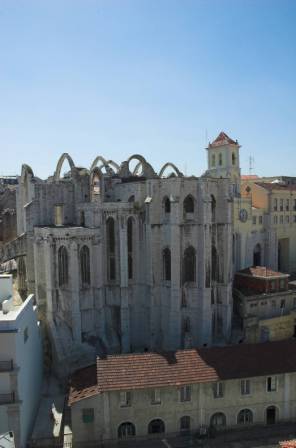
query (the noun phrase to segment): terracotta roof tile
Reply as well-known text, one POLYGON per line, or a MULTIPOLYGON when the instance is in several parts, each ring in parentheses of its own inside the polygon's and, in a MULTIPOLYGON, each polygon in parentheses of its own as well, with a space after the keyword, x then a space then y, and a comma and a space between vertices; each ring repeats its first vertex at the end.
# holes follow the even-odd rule
POLYGON ((259 179, 259 176, 257 175, 241 175, 241 180, 252 180, 259 179))
POLYGON ((120 355, 111 355, 104 358, 97 358, 97 382, 95 378, 95 365, 79 371, 72 377, 69 401, 70 404, 87 397, 107 391, 128 390, 172 386, 177 386, 189 384, 214 382, 218 380, 225 380, 292 372, 296 371, 296 340, 286 340, 256 344, 243 344, 231 346, 184 350, 164 353, 144 353, 120 355))
POLYGON ((277 277, 286 276, 288 275, 280 272, 278 272, 274 271, 269 268, 261 266, 252 266, 239 271, 236 273, 237 275, 241 274, 245 274, 254 277, 266 277, 264 278, 273 277, 277 277))
POLYGON ((296 191, 296 185, 287 185, 278 183, 256 182, 256 186, 257 185, 267 190, 271 191, 275 190, 288 191, 296 191))
POLYGON ((220 132, 218 136, 213 142, 208 145, 212 147, 219 146, 229 144, 237 144, 237 141, 232 140, 226 133, 222 132, 220 132))

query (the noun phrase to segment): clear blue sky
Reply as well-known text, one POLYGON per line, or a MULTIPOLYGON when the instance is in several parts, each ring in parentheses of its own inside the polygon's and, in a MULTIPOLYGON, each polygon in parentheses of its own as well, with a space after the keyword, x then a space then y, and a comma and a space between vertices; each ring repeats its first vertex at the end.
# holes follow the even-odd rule
POLYGON ((54 171, 57 160, 62 152, 69 152, 77 165, 89 167, 95 156, 99 154, 120 162, 133 153, 142 153, 157 170, 167 161, 172 161, 189 174, 201 174, 206 167, 205 147, 206 135, 212 140, 222 129, 241 143, 241 164, 244 173, 248 172, 248 157, 254 155, 256 172, 261 175, 296 174, 296 0, 35 0, 0 0, 0 174, 19 173, 22 162, 30 164, 37 176, 46 177, 54 171))

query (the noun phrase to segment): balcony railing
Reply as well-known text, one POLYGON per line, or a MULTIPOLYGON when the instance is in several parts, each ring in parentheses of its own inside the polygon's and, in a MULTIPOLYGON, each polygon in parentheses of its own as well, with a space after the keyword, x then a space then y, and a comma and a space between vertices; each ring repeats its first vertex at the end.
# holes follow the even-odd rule
POLYGON ((4 372, 13 370, 13 360, 8 360, 10 361, 0 361, 0 372, 4 372))
POLYGON ((4 394, 0 394, 0 405, 3 404, 7 404, 14 403, 15 401, 15 395, 13 391, 12 393, 4 394))

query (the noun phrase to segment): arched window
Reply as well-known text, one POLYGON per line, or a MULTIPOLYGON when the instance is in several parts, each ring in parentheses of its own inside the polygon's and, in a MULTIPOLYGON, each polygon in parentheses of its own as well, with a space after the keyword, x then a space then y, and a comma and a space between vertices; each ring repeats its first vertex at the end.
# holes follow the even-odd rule
POLYGON ((184 200, 183 206, 184 208, 184 212, 185 214, 190 213, 194 213, 194 201, 192 196, 188 195, 184 200))
POLYGON ((217 428, 226 426, 226 417, 224 413, 220 412, 213 414, 210 420, 210 425, 217 428))
POLYGON ((219 267, 217 251, 215 247, 213 246, 212 245, 212 250, 211 254, 212 260, 212 281, 218 281, 219 275, 219 267))
POLYGON ((81 280, 82 286, 90 285, 90 255, 89 248, 85 245, 81 248, 80 253, 80 264, 81 280))
POLYGON ((267 407, 265 412, 266 414, 266 423, 269 424, 275 424, 277 420, 277 408, 274 406, 271 406, 267 407))
POLYGON ((235 153, 232 153, 232 165, 235 165, 236 163, 236 157, 235 153))
POLYGON ((86 212, 82 211, 80 213, 80 226, 84 227, 85 225, 85 213, 86 212))
POLYGON ((67 285, 68 281, 68 257, 67 250, 65 246, 61 246, 58 251, 58 272, 59 286, 67 285))
POLYGON ((190 333, 191 329, 190 319, 191 318, 187 317, 183 319, 182 325, 183 329, 183 333, 190 333))
POLYGON ((219 166, 222 166, 223 163, 222 154, 221 152, 219 155, 219 166))
POLYGON ((165 248, 163 251, 163 276, 164 280, 170 281, 171 279, 171 253, 169 248, 165 248))
POLYGON ((115 280, 116 276, 115 252, 115 226, 114 219, 112 218, 108 218, 107 221, 106 225, 107 229, 107 247, 108 269, 108 279, 111 280, 115 280))
POLYGON ((214 167, 215 167, 216 163, 216 161, 215 154, 212 154, 211 161, 211 166, 214 167))
POLYGON ((211 214, 212 222, 213 224, 216 220, 216 200, 214 196, 212 194, 211 196, 211 214))
POLYGON ((132 279, 133 277, 133 220, 132 218, 128 218, 127 225, 127 235, 128 255, 128 279, 132 279))
POLYGON ((191 420, 190 416, 184 416, 180 418, 180 431, 190 431, 191 425, 191 420))
POLYGON ((253 265, 256 266, 261 266, 261 248, 260 244, 257 244, 254 249, 253 254, 253 265))
POLYGON ((155 419, 151 421, 148 426, 148 434, 152 434, 163 433, 165 432, 165 426, 164 422, 160 419, 155 419))
POLYGON ((170 201, 168 197, 165 197, 163 201, 164 206, 164 210, 166 214, 170 213, 171 211, 171 205, 170 201))
POLYGON ((252 424, 253 422, 253 414, 251 410, 247 409, 243 409, 238 413, 237 420, 237 424, 241 424, 245 425, 252 424))
POLYGON ((133 423, 129 422, 123 422, 118 428, 118 438, 121 439, 122 439, 134 436, 136 435, 135 425, 133 423))
POLYGON ((183 264, 183 283, 188 282, 195 282, 196 261, 196 256, 195 249, 191 246, 186 249, 184 253, 183 264))

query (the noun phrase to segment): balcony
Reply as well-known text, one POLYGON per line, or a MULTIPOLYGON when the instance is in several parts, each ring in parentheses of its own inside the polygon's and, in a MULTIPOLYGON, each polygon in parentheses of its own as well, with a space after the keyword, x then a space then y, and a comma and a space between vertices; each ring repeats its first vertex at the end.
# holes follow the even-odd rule
POLYGON ((0 405, 6 404, 10 404, 15 402, 15 395, 13 391, 12 393, 2 394, 0 394, 0 405))
POLYGON ((12 371, 13 369, 13 360, 8 360, 10 361, 0 361, 0 372, 5 372, 12 371))

